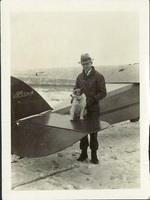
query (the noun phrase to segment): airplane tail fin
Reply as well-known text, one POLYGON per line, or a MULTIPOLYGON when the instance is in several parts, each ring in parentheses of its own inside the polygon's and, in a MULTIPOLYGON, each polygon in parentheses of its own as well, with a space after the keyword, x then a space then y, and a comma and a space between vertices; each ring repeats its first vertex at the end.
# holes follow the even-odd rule
POLYGON ((50 111, 54 109, 48 104, 33 88, 32 88, 28 85, 22 81, 14 77, 11 77, 11 107, 12 121, 14 121, 37 114, 50 110, 50 111))

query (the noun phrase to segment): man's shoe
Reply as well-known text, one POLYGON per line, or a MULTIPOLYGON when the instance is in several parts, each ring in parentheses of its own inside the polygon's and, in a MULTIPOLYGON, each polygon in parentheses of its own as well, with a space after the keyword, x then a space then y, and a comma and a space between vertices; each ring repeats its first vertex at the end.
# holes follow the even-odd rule
POLYGON ((91 163, 95 164, 99 164, 99 160, 96 158, 97 159, 93 159, 92 158, 91 163))
POLYGON ((92 150, 91 155, 91 163, 95 164, 99 164, 99 161, 97 157, 97 151, 96 150, 92 150))
POLYGON ((88 158, 89 157, 85 154, 86 155, 82 154, 81 154, 79 158, 78 157, 77 161, 81 161, 82 162, 88 158))

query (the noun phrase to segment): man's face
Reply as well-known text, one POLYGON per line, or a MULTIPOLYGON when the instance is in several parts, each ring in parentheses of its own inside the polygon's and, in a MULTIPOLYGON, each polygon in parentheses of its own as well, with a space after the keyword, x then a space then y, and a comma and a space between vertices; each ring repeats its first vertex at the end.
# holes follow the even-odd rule
POLYGON ((82 63, 82 66, 85 71, 86 72, 91 69, 92 63, 91 61, 90 61, 86 63, 82 63))

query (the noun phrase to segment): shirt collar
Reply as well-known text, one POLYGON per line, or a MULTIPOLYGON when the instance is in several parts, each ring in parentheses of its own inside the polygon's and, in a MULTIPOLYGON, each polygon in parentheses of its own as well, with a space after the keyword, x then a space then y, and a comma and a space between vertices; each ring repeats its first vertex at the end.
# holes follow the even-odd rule
POLYGON ((89 71, 84 73, 88 76, 92 69, 92 67, 90 70, 87 70, 89 71))

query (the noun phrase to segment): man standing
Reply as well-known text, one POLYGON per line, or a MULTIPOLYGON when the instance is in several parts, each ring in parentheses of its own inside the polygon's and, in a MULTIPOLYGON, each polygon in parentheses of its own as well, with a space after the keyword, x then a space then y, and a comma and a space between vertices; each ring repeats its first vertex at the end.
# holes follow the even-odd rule
MULTIPOLYGON (((76 80, 75 88, 74 89, 80 88, 86 96, 87 102, 87 107, 86 105, 87 110, 87 114, 86 114, 85 118, 92 119, 99 119, 100 115, 100 110, 99 101, 105 97, 107 93, 105 84, 105 80, 102 74, 101 74, 95 70, 92 60, 88 53, 86 53, 81 55, 81 60, 79 63, 82 65, 83 69, 82 73, 79 74, 76 80)), ((91 158, 91 162, 95 164, 99 163, 97 156, 98 145, 97 132, 95 133, 90 134, 90 140, 91 158)), ((87 151, 87 149, 89 145, 88 136, 85 136, 80 142, 81 155, 80 156, 77 160, 82 162, 88 158, 87 151)))

